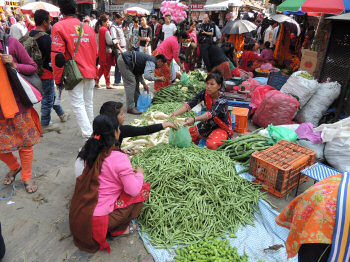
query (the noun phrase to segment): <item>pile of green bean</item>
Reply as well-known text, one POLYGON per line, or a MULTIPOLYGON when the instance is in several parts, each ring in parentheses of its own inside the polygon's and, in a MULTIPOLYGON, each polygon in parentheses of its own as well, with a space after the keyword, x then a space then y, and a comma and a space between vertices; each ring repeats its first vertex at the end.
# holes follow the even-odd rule
POLYGON ((264 197, 259 185, 251 183, 237 175, 232 160, 223 152, 205 149, 192 144, 189 148, 175 148, 168 144, 159 144, 141 153, 136 155, 131 160, 134 167, 139 166, 145 170, 145 180, 151 183, 151 189, 149 200, 145 202, 139 220, 142 232, 149 233, 152 244, 158 247, 170 247, 180 244, 190 244, 211 236, 217 237, 227 233, 234 233, 242 225, 253 224, 254 218, 253 214, 256 210, 258 199, 264 197))
MULTIPOLYGON (((184 103, 182 102, 166 102, 168 103, 157 104, 153 104, 150 106, 145 114, 149 113, 150 112, 162 112, 168 115, 180 108, 180 107, 184 105, 184 103)), ((192 118, 196 116, 196 113, 193 111, 191 110, 185 113, 180 116, 181 118, 192 117, 192 118)))
POLYGON ((213 237, 202 240, 195 244, 189 245, 185 247, 176 249, 176 255, 174 259, 179 262, 187 262, 194 261, 199 262, 203 261, 218 262, 248 262, 248 256, 245 254, 244 256, 240 256, 237 251, 237 248, 230 245, 228 240, 221 240, 217 238, 215 240, 213 237))
POLYGON ((239 137, 229 140, 223 140, 224 144, 220 146, 217 150, 222 151, 228 155, 232 160, 239 162, 244 166, 249 166, 250 158, 251 154, 257 151, 264 150, 272 146, 268 142, 269 138, 259 135, 254 130, 251 134, 239 137))
POLYGON ((169 86, 162 88, 161 89, 161 90, 156 93, 152 101, 152 104, 159 104, 169 102, 182 102, 187 101, 196 95, 195 91, 190 89, 189 90, 187 86, 184 86, 178 83, 178 84, 169 85, 169 86))

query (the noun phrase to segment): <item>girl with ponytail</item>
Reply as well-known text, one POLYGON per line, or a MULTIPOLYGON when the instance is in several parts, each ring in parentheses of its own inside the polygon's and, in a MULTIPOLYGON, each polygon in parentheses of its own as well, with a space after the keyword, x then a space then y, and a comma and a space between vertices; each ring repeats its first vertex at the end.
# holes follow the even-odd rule
POLYGON ((93 135, 86 143, 79 153, 77 161, 82 161, 85 166, 83 173, 77 178, 76 182, 75 191, 71 202, 69 219, 70 223, 70 227, 76 246, 84 251, 90 252, 94 252, 105 249, 109 252, 110 248, 106 240, 107 232, 112 236, 125 236, 129 235, 135 231, 137 225, 131 223, 131 220, 137 218, 141 212, 142 202, 148 199, 150 187, 150 183, 144 183, 143 169, 138 167, 134 171, 128 156, 114 146, 120 135, 119 124, 118 120, 109 117, 104 115, 98 115, 93 122, 93 135))

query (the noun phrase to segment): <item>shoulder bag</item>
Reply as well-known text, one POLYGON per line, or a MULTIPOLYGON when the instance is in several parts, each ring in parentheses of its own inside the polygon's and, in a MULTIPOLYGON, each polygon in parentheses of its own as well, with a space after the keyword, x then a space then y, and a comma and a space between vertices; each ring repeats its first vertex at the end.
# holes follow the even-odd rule
POLYGON ((65 89, 67 90, 71 90, 83 80, 82 74, 81 73, 74 58, 78 50, 79 45, 83 29, 83 23, 81 22, 79 30, 78 42, 75 48, 74 55, 68 60, 65 63, 63 74, 63 84, 65 89))

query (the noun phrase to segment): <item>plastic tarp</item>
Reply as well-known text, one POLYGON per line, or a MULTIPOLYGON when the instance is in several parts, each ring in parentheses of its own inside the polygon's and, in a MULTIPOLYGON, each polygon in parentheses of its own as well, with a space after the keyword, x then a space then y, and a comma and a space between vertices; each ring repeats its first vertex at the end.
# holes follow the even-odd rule
POLYGON ((230 0, 218 2, 219 1, 208 0, 205 5, 204 8, 205 11, 226 11, 230 5, 231 6, 239 7, 243 5, 243 2, 240 0, 230 0))
MULTIPOLYGON (((280 214, 272 208, 268 203, 262 200, 259 200, 258 205, 259 213, 255 213, 255 226, 247 226, 239 229, 235 234, 238 238, 230 238, 226 236, 229 240, 231 245, 237 247, 238 252, 241 256, 246 252, 249 257, 249 262, 257 262, 262 259, 265 262, 278 262, 283 261, 294 262, 298 261, 297 257, 288 260, 286 251, 284 244, 288 236, 289 230, 279 226, 275 223, 275 217, 280 214), (268 248, 276 245, 280 245, 284 246, 276 250, 270 249, 268 248)), ((175 255, 174 249, 156 249, 148 239, 148 235, 139 233, 148 252, 153 256, 155 262, 165 262, 174 261, 173 258, 175 255)), ((243 173, 241 176, 250 180, 255 179, 247 173, 243 173)), ((238 172, 242 166, 236 166, 238 172)))

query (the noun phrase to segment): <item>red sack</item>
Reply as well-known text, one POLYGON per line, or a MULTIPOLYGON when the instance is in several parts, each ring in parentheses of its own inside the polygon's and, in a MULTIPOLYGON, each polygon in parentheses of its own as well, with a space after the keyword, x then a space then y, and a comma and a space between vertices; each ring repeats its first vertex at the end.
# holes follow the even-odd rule
POLYGON ((245 87, 246 90, 250 92, 250 93, 254 91, 256 87, 257 87, 261 84, 258 81, 252 78, 247 79, 249 80, 243 82, 241 85, 241 86, 245 87))
POLYGON ((274 88, 268 85, 259 85, 251 94, 251 101, 250 106, 252 109, 253 110, 250 112, 254 113, 256 109, 257 108, 258 108, 267 93, 272 90, 276 90, 274 88))
POLYGON ((267 93, 259 106, 256 111, 253 117, 253 122, 259 126, 267 128, 266 127, 270 124, 276 125, 291 124, 296 111, 297 111, 299 104, 296 98, 290 96, 286 94, 284 94, 277 90, 272 90, 267 93))

